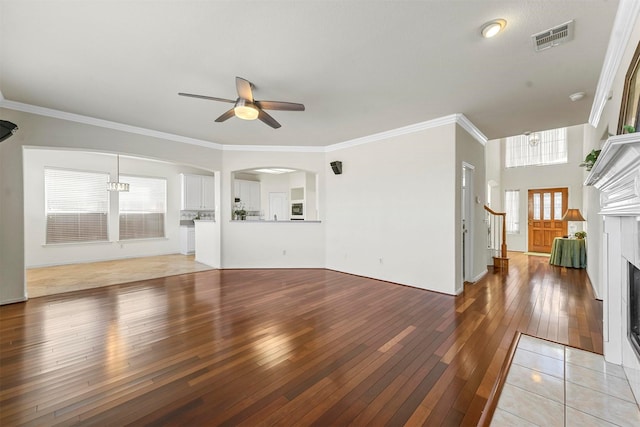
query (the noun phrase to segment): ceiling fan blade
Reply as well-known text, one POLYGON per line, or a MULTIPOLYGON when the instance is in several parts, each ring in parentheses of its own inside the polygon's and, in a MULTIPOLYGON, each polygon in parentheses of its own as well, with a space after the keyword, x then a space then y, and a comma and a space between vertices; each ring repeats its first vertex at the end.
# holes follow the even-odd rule
POLYGON ((230 118, 235 116, 235 113, 234 108, 231 108, 231 109, 227 111, 220 116, 214 121, 217 122, 223 122, 229 119, 230 118))
POLYGON ((262 110, 260 108, 259 112, 258 119, 275 129, 280 128, 281 126, 275 119, 268 114, 262 110))
POLYGON ((236 86, 239 97, 252 102, 254 101, 252 91, 253 84, 247 80, 240 77, 236 77, 236 86))
POLYGON ((262 109, 273 110, 298 111, 305 111, 305 107, 303 104, 287 102, 275 101, 254 101, 255 105, 262 109))
POLYGON ((183 96, 197 98, 217 101, 230 103, 234 103, 237 101, 227 99, 208 96, 194 94, 184 93, 178 93, 178 95, 183 96))

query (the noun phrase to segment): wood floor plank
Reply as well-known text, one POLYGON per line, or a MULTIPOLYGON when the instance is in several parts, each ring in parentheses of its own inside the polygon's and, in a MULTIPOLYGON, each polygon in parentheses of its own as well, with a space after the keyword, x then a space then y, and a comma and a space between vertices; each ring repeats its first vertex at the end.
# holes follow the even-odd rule
POLYGON ((511 253, 509 272, 492 271, 476 283, 467 283, 462 294, 456 297, 322 269, 270 270, 210 270, 35 298, 24 303, 0 306, 0 425, 332 425, 476 425, 516 331, 602 353, 602 302, 596 301, 585 270, 550 266, 547 258, 511 253))

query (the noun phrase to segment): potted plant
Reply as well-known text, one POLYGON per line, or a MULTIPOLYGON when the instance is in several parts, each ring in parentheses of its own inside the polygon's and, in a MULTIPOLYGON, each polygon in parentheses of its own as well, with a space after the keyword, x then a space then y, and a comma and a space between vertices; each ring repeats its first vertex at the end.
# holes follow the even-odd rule
POLYGON ((597 159, 601 151, 602 150, 597 150, 593 149, 585 158, 584 162, 583 162, 578 166, 583 167, 585 167, 587 171, 591 171, 591 170, 597 159))
POLYGON ((233 213, 234 215, 234 220, 246 220, 246 211, 244 208, 244 204, 240 202, 239 203, 239 198, 234 205, 234 209, 233 213))
POLYGON ((575 232, 574 236, 578 239, 583 239, 585 238, 587 233, 584 231, 577 231, 579 232, 575 232))

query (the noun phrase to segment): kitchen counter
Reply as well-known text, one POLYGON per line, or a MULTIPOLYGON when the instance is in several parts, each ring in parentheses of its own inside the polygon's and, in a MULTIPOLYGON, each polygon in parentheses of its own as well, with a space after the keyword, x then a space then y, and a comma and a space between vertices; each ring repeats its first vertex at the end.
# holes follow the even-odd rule
POLYGON ((319 220, 280 220, 276 221, 272 220, 231 220, 228 222, 237 223, 271 223, 275 224, 294 223, 321 223, 321 221, 319 220))
POLYGON ((220 242, 218 228, 218 224, 213 220, 194 220, 195 230, 195 261, 208 265, 215 268, 220 268, 220 242))

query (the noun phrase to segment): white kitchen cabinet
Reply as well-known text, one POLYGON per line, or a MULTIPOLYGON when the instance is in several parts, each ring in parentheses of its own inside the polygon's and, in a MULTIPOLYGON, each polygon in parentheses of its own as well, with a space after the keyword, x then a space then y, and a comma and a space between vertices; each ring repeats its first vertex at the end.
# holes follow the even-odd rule
POLYGON ((180 253, 185 255, 189 254, 193 254, 195 251, 195 228, 188 226, 180 226, 180 253))
POLYGON ((242 203, 246 211, 260 211, 261 207, 261 193, 260 182, 255 181, 239 180, 234 180, 234 197, 240 199, 240 203, 242 203))
POLYGON ((212 176, 185 174, 181 174, 182 182, 182 197, 181 210, 215 210, 214 191, 214 177, 212 176))

